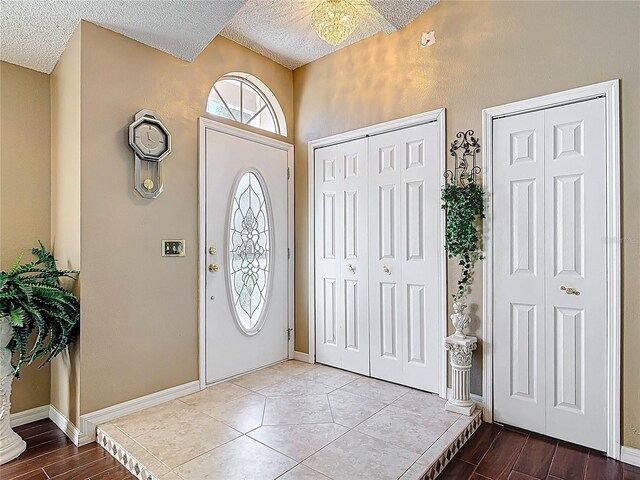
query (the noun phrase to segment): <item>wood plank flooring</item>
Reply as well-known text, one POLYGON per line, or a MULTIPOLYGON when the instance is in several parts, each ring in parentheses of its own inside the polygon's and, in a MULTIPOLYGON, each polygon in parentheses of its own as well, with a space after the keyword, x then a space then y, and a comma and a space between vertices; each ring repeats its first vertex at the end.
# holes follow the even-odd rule
POLYGON ((79 448, 75 446, 51 420, 47 419, 21 426, 14 429, 27 443, 27 449, 21 456, 5 465, 0 466, 0 480, 46 480, 50 479, 63 480, 135 480, 133 476, 101 447, 94 443, 79 448))
POLYGON ((492 424, 482 424, 476 432, 436 479, 476 480, 640 480, 640 468, 612 460, 595 451, 539 435, 492 424))

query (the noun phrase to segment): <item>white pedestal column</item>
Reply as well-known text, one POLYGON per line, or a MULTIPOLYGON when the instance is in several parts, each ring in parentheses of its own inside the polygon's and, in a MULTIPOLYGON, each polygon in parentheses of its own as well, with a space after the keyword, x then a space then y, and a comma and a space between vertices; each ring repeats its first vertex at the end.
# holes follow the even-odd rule
POLYGON ((477 337, 463 336, 453 334, 445 339, 445 348, 449 352, 452 371, 451 384, 452 382, 452 393, 445 406, 446 410, 465 415, 471 415, 475 408, 475 404, 470 398, 470 373, 472 362, 472 352, 477 348, 477 337))
POLYGON ((10 403, 11 387, 13 379, 11 364, 11 352, 6 347, 11 338, 11 325, 7 322, 0 322, 0 465, 7 463, 17 457, 25 451, 26 447, 25 441, 11 429, 10 422, 10 403))

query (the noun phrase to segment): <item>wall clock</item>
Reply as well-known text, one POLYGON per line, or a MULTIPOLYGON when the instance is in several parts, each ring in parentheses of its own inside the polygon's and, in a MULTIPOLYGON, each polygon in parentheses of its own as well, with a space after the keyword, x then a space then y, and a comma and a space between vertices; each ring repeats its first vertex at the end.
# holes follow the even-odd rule
POLYGON ((135 190, 144 198, 155 199, 163 192, 162 167, 162 161, 171 151, 171 135, 155 112, 145 109, 137 113, 129 127, 129 144, 134 151, 135 175, 134 182, 135 190))

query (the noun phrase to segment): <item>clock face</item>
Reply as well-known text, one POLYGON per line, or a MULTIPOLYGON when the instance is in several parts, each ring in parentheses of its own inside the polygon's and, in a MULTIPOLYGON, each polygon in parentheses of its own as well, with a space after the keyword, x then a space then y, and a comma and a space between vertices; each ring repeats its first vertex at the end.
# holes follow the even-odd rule
POLYGON ((134 141, 137 147, 148 156, 159 157, 168 149, 168 144, 167 137, 164 131, 154 123, 144 122, 135 127, 134 132, 134 141))

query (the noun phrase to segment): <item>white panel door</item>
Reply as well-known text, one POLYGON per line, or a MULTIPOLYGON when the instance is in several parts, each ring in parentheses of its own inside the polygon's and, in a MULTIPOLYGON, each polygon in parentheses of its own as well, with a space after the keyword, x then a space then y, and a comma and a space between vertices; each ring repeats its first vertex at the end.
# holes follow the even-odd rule
POLYGON ((545 112, 545 185, 546 341, 547 435, 601 450, 606 450, 607 347, 606 308, 606 201, 605 100, 601 98, 586 102, 550 109, 545 112), (569 288, 576 289, 579 295, 571 294, 569 288))
POLYGON ((206 382, 211 383, 287 359, 288 353, 288 270, 287 259, 288 225, 287 221, 288 207, 287 151, 244 138, 210 129, 205 130, 206 182, 206 264, 200 268, 207 268, 206 277, 205 335, 206 349, 206 382))
POLYGON ((315 209, 316 227, 315 231, 316 259, 316 358, 318 362, 345 369, 365 375, 369 375, 369 307, 368 303, 367 180, 367 139, 353 141, 315 150, 315 209))
POLYGON ((369 248, 370 252, 369 273, 371 360, 371 376, 437 393, 440 365, 441 339, 438 326, 441 283, 439 272, 439 258, 438 219, 440 215, 440 187, 442 179, 436 174, 439 160, 438 124, 434 122, 370 137, 369 142, 369 248))
POLYGON ((493 151, 494 187, 493 191, 494 259, 495 322, 494 337, 494 360, 495 370, 494 393, 494 417, 496 421, 512 424, 532 431, 545 432, 545 333, 544 194, 544 112, 540 111, 496 120, 493 124, 493 151))
POLYGON ((588 101, 494 121, 494 274, 494 414, 497 421, 518 426, 600 450, 606 450, 606 337, 606 219, 605 114, 604 98, 588 101))

